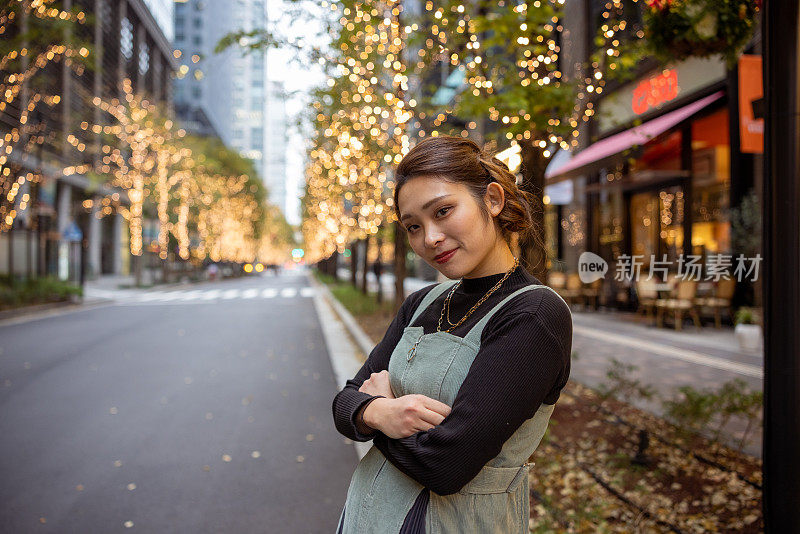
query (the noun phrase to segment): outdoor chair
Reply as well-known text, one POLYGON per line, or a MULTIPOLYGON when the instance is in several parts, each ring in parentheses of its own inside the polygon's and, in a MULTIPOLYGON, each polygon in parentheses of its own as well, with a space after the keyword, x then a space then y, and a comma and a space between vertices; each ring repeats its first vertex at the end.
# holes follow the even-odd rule
POLYGON ((721 328, 721 315, 723 310, 727 313, 732 322, 732 301, 737 281, 733 278, 723 279, 718 280, 715 288, 713 296, 695 299, 695 304, 701 308, 709 308, 713 310, 715 322, 715 326, 717 329, 721 328))
POLYGON ((677 295, 677 290, 678 284, 681 280, 676 272, 668 272, 664 279, 664 283, 670 285, 670 292, 669 297, 674 299, 677 295))
POLYGON ((641 313, 648 319, 654 319, 656 302, 658 299, 658 293, 652 280, 638 280, 636 283, 636 290, 638 302, 637 314, 641 313))
POLYGON ((697 290, 697 280, 682 280, 677 283, 674 298, 660 298, 656 300, 657 324, 659 327, 663 326, 663 318, 665 311, 672 311, 674 315, 674 323, 675 330, 681 330, 684 313, 688 312, 692 318, 696 327, 700 328, 701 326, 699 315, 695 303, 695 297, 697 290))

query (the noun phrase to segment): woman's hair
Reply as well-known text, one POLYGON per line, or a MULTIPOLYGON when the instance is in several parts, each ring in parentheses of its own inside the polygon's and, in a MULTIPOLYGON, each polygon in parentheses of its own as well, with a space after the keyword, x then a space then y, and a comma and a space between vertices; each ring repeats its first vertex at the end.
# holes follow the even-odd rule
POLYGON ((469 139, 449 136, 428 137, 420 142, 409 151, 397 166, 395 182, 394 199, 395 211, 399 211, 398 200, 399 192, 405 183, 416 176, 426 176, 437 177, 450 182, 463 184, 469 188, 484 214, 490 216, 483 200, 489 183, 497 182, 504 190, 505 203, 501 211, 495 218, 505 239, 509 241, 513 233, 517 233, 520 238, 538 237, 532 215, 532 211, 539 203, 534 195, 518 187, 515 177, 499 159, 481 149, 476 143, 469 139))

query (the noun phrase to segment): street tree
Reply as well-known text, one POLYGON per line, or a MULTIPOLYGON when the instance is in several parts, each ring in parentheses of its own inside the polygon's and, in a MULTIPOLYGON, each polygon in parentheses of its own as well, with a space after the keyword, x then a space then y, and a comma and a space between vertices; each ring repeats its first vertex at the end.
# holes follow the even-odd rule
POLYGON ((539 199, 539 205, 534 207, 534 224, 540 238, 520 245, 529 267, 539 279, 546 279, 547 264, 545 251, 539 244, 544 243, 544 181, 546 168, 558 150, 571 150, 577 147, 583 124, 594 114, 593 99, 603 91, 608 73, 616 74, 619 79, 637 65, 642 56, 621 54, 621 49, 632 39, 641 39, 640 29, 628 25, 625 16, 626 3, 621 0, 610 0, 605 6, 595 43, 598 52, 570 78, 562 58, 563 28, 561 23, 564 0, 536 0, 470 4, 459 0, 428 1, 422 13, 410 22, 414 42, 419 48, 417 69, 423 72, 454 72, 460 79, 460 86, 451 99, 444 102, 436 89, 426 90, 419 115, 425 120, 421 132, 436 135, 443 132, 492 140, 518 149, 523 187, 539 199))

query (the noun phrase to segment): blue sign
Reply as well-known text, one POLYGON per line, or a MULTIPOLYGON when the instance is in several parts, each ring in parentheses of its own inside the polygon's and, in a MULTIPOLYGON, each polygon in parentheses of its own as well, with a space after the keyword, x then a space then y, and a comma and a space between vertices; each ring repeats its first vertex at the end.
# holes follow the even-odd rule
POLYGON ((62 233, 62 238, 67 241, 74 242, 78 242, 82 240, 83 236, 82 232, 77 224, 73 220, 64 230, 62 233))

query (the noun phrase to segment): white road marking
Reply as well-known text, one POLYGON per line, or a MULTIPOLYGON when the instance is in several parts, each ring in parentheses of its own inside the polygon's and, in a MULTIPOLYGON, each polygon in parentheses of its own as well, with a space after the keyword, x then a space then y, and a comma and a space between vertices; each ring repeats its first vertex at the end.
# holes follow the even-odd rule
POLYGON ((180 297, 183 292, 184 291, 170 291, 166 292, 162 292, 160 298, 157 300, 168 301, 175 300, 175 299, 180 297))
POLYGON ((217 299, 229 300, 238 299, 247 300, 257 298, 271 299, 276 297, 289 298, 299 297, 310 298, 317 294, 317 290, 313 287, 284 287, 252 288, 244 289, 206 289, 153 291, 113 290, 96 289, 87 294, 95 297, 113 299, 118 305, 169 304, 200 304, 217 299))

